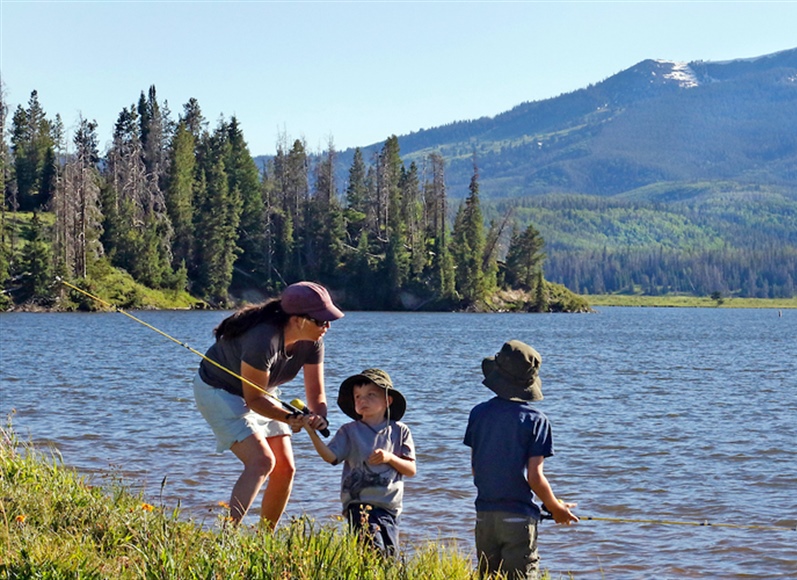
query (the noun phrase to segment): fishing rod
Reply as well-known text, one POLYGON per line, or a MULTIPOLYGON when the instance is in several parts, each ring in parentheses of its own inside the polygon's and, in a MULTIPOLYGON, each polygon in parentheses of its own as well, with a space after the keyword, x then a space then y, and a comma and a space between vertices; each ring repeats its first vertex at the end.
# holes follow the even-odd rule
MULTIPOLYGON (((258 385, 208 357, 185 343, 118 307, 66 281, 61 276, 56 276, 56 280, 62 284, 76 291, 117 312, 122 314, 166 338, 182 346, 191 352, 260 392, 279 404, 294 417, 310 414, 308 410, 302 401, 295 399, 292 404, 282 401, 275 395, 269 392, 258 385), (297 401, 302 405, 296 405, 297 401)), ((329 435, 328 428, 319 430, 325 436, 329 435)))
MULTIPOLYGON (((661 525, 680 525, 702 527, 718 527, 742 529, 752 529, 778 531, 788 530, 789 531, 797 531, 797 527, 773 525, 738 524, 711 522, 706 520, 701 522, 693 521, 662 520, 652 519, 619 518, 611 517, 584 516, 579 516, 580 521, 600 521, 616 523, 631 523, 661 525)), ((543 510, 541 515, 541 519, 546 520, 554 520, 552 515, 543 505, 543 510)))

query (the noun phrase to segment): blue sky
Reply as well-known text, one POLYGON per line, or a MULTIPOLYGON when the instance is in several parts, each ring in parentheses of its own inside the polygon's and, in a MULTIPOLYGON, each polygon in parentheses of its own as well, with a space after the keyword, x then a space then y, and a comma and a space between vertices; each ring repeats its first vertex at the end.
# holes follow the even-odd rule
POLYGON ((189 98, 196 98, 212 128, 221 117, 237 116, 253 155, 273 153, 280 135, 305 139, 311 152, 324 150, 331 137, 337 150, 380 142, 389 136, 503 112, 520 103, 553 97, 604 79, 647 58, 681 61, 748 58, 797 47, 797 1, 765 2, 567 2, 461 2, 141 1, 60 1, 0 0, 0 73, 10 108, 26 104, 33 89, 50 118, 59 112, 68 131, 75 129, 79 116, 98 121, 102 147, 110 141, 115 120, 122 109, 136 102, 142 90, 154 84, 160 101, 167 101, 175 119, 189 98))

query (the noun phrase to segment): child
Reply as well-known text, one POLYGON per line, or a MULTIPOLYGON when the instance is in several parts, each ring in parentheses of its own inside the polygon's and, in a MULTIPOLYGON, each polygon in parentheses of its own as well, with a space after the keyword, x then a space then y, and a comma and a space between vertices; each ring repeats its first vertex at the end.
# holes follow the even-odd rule
POLYGON ((333 465, 344 462, 341 489, 343 512, 353 530, 385 555, 396 555, 398 551, 398 519, 402 510, 403 478, 415 476, 416 470, 414 444, 409 428, 400 421, 406 409, 406 399, 393 386, 388 373, 379 369, 367 369, 344 380, 339 390, 338 404, 342 411, 355 421, 342 425, 327 446, 306 420, 305 426, 318 453, 324 460, 333 465))
POLYGON ((475 537, 481 575, 502 571, 511 579, 536 580, 538 573, 537 524, 541 516, 541 508, 532 501, 534 494, 551 513, 556 523, 568 525, 579 520, 569 509, 577 504, 562 504, 555 496, 543 471, 544 459, 553 455, 551 427, 546 416, 532 407, 528 402, 542 400, 541 382, 538 374, 542 359, 537 351, 520 341, 513 340, 505 343, 497 356, 485 358, 482 363, 483 383, 498 396, 475 406, 470 414, 463 443, 471 448, 474 482, 477 488, 475 537))

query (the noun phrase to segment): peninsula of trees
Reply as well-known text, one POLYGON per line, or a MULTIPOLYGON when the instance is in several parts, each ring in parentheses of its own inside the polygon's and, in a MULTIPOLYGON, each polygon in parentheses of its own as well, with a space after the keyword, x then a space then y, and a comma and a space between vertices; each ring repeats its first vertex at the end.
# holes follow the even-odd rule
MULTIPOLYGON (((562 287, 543 280, 544 240, 532 224, 520 229, 509 212, 485 224, 481 208, 477 159, 464 201, 451 208, 446 189, 444 160, 437 152, 407 166, 402 160, 397 136, 391 136, 368 160, 356 149, 343 192, 338 190, 335 172, 337 153, 331 140, 324 152, 310 155, 303 141, 280 136, 276 155, 260 166, 253 161, 237 118, 224 119, 210 129, 196 100, 188 101, 175 121, 165 102, 159 103, 154 86, 118 115, 108 151, 100 152, 96 122, 81 117, 68 143, 60 117, 48 118, 34 90, 25 108, 21 104, 11 116, 10 143, 3 139, 0 154, 3 195, 0 254, 1 306, 34 302, 48 308, 68 300, 52 282, 57 275, 89 286, 110 267, 122 270, 147 287, 177 292, 186 290, 210 307, 226 307, 250 288, 268 296, 300 278, 319 281, 334 290, 344 306, 354 309, 490 309, 500 291, 523 290, 514 308, 543 311, 587 309, 586 303, 562 287)), ((1 99, 2 135, 6 136, 7 104, 1 99)))

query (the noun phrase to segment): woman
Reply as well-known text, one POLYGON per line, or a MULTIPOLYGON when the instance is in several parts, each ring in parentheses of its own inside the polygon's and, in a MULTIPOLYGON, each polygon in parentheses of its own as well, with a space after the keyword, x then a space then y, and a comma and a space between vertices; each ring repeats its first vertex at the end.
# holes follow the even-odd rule
POLYGON ((302 419, 293 416, 264 391, 278 396, 276 387, 294 378, 302 369, 311 425, 318 430, 327 427, 327 406, 323 380, 324 336, 332 321, 345 316, 334 304, 325 288, 312 282, 300 282, 286 287, 279 299, 243 308, 222 321, 214 331, 216 341, 206 353, 194 382, 194 392, 198 408, 215 433, 219 452, 229 449, 243 462, 244 469, 233 488, 230 501, 230 518, 237 525, 246 513, 266 479, 268 483, 262 502, 261 522, 273 530, 285 509, 291 491, 295 468, 290 436, 292 429, 298 431, 302 426, 302 419), (245 380, 234 377, 227 369, 245 380))

